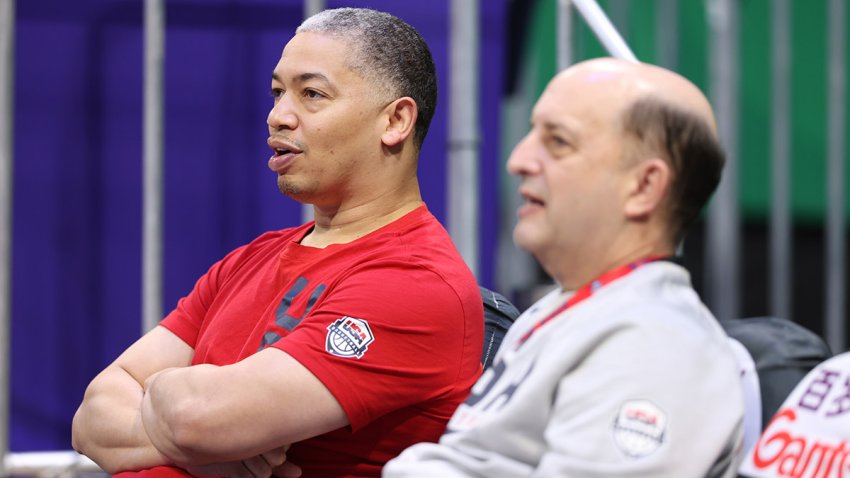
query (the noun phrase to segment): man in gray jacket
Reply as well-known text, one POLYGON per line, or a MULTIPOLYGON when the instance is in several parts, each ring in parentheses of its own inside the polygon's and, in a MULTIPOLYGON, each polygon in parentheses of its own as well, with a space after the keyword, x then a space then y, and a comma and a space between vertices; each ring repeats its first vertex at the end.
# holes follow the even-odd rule
POLYGON ((532 253, 559 286, 519 317, 502 343, 494 364, 478 381, 465 403, 457 409, 439 443, 423 443, 409 448, 385 468, 384 477, 662 477, 735 476, 744 408, 738 369, 724 332, 692 288, 688 272, 671 259, 689 224, 696 218, 720 180, 724 159, 710 105, 698 88, 675 73, 654 66, 606 58, 582 62, 553 78, 533 110, 530 133, 515 147, 506 168, 521 179, 519 191, 523 199, 513 237, 518 246, 532 253))

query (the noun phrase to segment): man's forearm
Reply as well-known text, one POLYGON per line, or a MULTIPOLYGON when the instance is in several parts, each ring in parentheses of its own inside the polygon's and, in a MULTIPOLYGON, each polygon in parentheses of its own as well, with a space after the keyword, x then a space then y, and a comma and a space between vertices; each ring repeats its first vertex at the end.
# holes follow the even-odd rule
POLYGON ((146 433, 154 447, 180 466, 194 466, 243 458, 250 455, 239 456, 231 454, 210 453, 203 445, 212 438, 203 429, 199 429, 197 417, 201 414, 202 409, 216 398, 214 391, 203 385, 210 382, 209 375, 219 367, 207 364, 185 368, 163 371, 149 378, 145 383, 145 391, 141 406, 141 420, 146 433))
POLYGON ((119 471, 143 469, 159 465, 169 464, 169 460, 154 447, 147 435, 141 421, 141 405, 143 394, 142 386, 125 371, 118 367, 112 366, 102 372, 90 385, 81 404, 74 417, 72 425, 72 442, 75 449, 89 457, 107 472, 114 473, 119 471))
POLYGON ((349 423, 345 412, 327 388, 307 369, 286 353, 276 349, 266 349, 234 364, 220 366, 201 364, 158 373, 146 381, 141 413, 143 426, 153 445, 178 465, 184 467, 239 460, 256 456, 286 444, 297 442, 344 426, 349 423))

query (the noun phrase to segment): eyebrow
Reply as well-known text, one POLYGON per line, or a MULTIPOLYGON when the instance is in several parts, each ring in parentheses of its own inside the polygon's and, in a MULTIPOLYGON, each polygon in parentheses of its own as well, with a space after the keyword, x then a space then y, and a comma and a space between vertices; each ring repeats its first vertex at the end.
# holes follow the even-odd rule
MULTIPOLYGON (((308 81, 315 80, 325 83, 326 85, 331 86, 331 82, 328 77, 321 73, 315 72, 306 72, 298 75, 293 79, 297 83, 303 83, 308 81)), ((283 82, 280 76, 276 72, 272 72, 272 79, 279 82, 283 82)))
POLYGON ((547 134, 556 134, 561 136, 571 143, 577 144, 581 137, 582 129, 563 121, 548 119, 541 119, 538 126, 547 134))
POLYGON ((560 131, 567 134, 573 135, 576 133, 575 129, 564 123, 555 121, 548 120, 544 120, 539 123, 543 129, 550 132, 553 131, 560 131))
POLYGON ((560 123, 548 120, 544 120, 540 122, 541 127, 542 127, 547 130, 566 129, 566 126, 560 123))

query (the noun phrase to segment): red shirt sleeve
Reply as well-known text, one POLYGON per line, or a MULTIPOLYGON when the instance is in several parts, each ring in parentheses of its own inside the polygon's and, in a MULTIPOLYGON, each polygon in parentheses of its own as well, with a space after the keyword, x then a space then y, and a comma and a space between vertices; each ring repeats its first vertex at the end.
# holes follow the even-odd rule
MULTIPOLYGON (((473 304, 463 300, 451 286, 432 270, 408 264, 371 264, 337 284, 327 300, 320 304, 288 335, 272 345, 291 355, 316 375, 336 398, 347 414, 354 431, 387 412, 430 400, 455 400, 460 387, 464 394, 470 384, 468 380, 459 381, 459 377, 476 375, 469 368, 480 362, 481 332, 469 330, 471 324, 481 325, 481 301, 473 304)), ((453 410, 446 409, 447 419, 453 410)))

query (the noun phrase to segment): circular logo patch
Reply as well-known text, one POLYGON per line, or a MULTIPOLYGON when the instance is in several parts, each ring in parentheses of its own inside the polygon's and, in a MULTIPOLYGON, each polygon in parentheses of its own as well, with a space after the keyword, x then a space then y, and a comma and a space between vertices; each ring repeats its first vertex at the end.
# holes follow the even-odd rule
POLYGON ((631 458, 638 458, 646 456, 656 451, 664 443, 666 428, 666 416, 663 411, 647 400, 631 400, 622 405, 615 419, 613 427, 614 440, 620 450, 631 458))

